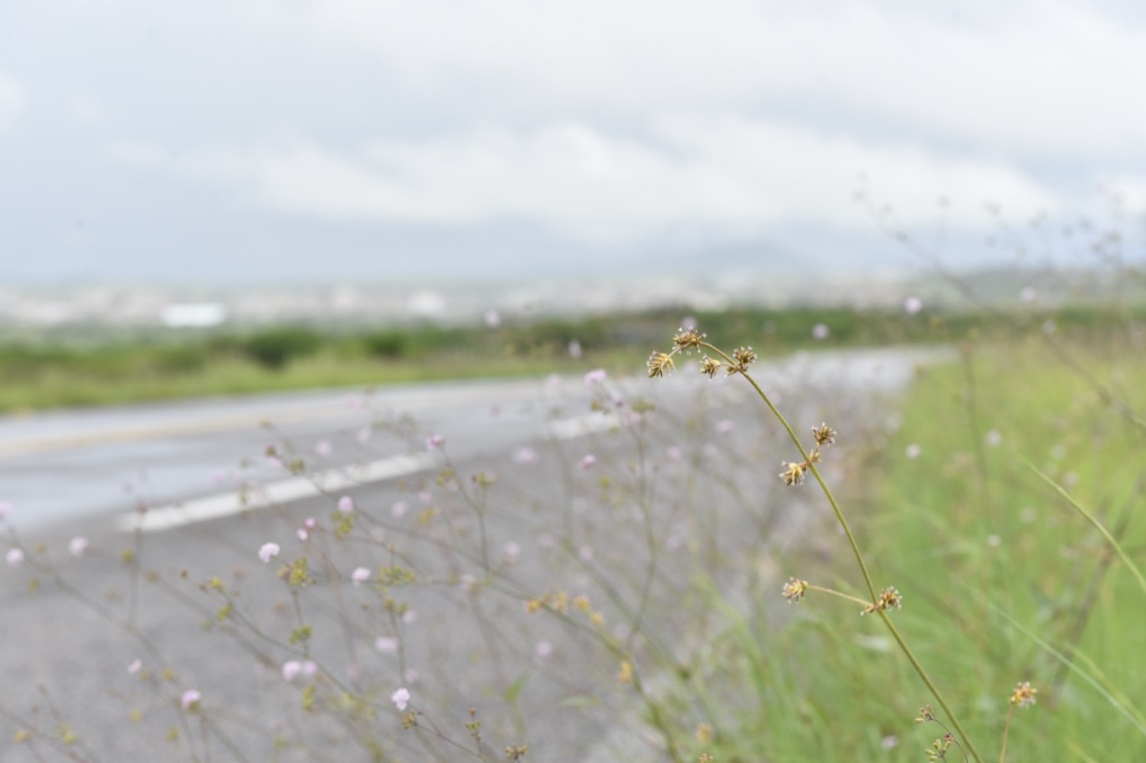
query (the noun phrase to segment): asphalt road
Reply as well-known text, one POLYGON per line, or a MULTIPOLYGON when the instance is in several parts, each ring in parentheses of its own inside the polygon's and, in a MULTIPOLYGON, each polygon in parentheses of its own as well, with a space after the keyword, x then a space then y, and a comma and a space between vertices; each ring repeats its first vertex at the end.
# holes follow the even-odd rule
MULTIPOLYGON (((578 379, 428 385, 363 394, 340 391, 62 413, 0 421, 0 501, 11 502, 6 528, 24 563, 0 566, 0 762, 41 760, 372 760, 432 760, 503 759, 506 745, 525 744, 533 761, 663 760, 663 740, 645 723, 633 685, 618 679, 625 654, 649 693, 667 697, 674 689, 661 667, 693 660, 720 625, 693 587, 700 573, 735 604, 784 573, 775 564, 818 516, 814 496, 785 490, 776 476, 792 449, 739 379, 706 380, 679 372, 667 380, 632 379, 588 386, 578 379), (588 611, 526 613, 526 600, 563 593, 588 596, 588 611), (419 727, 406 730, 390 695, 407 688, 419 727), (294 587, 275 573, 306 557, 308 585, 294 587), (284 680, 284 666, 310 660, 317 673, 284 680), (196 712, 184 711, 180 701, 188 690, 201 694, 196 712), (481 724, 480 744, 466 730, 472 708, 481 724), (414 575, 413 580, 380 582, 384 570, 414 575), (258 551, 271 542, 280 553, 263 564, 258 551), (306 643, 290 638, 305 624, 313 632, 306 643), (79 557, 68 552, 77 536, 88 543, 79 557), (309 517, 316 522, 305 541, 298 535, 309 517), (445 439, 438 449, 425 446, 434 433, 445 439), (354 584, 357 568, 368 570, 369 580, 354 584)), ((841 442, 878 442, 889 423, 884 397, 909 382, 914 366, 935 354, 894 352, 806 355, 760 366, 757 374, 801 432, 825 419, 841 431, 841 442)), ((837 481, 849 478, 830 458, 824 466, 837 481)))

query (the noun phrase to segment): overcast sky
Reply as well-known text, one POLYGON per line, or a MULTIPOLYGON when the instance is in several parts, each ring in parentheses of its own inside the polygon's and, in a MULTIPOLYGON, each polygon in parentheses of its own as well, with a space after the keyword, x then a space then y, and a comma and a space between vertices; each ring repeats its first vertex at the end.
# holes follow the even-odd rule
MULTIPOLYGON (((118 281, 366 280, 692 272, 707 268, 909 267, 912 257, 880 234, 857 189, 929 242, 946 230, 944 254, 953 265, 1010 260, 1014 247, 984 244, 1000 223, 984 207, 996 203, 1007 226, 1020 228, 1041 213, 1055 232, 1085 216, 1108 221, 1117 190, 1131 226, 1146 207, 1146 16, 1134 2, 782 2, 638 0, 412 0, 403 3, 380 0, 1 0, 0 5, 0 283, 94 279, 118 281)), ((1053 245, 1036 238, 1027 257, 1051 256, 1053 245)))

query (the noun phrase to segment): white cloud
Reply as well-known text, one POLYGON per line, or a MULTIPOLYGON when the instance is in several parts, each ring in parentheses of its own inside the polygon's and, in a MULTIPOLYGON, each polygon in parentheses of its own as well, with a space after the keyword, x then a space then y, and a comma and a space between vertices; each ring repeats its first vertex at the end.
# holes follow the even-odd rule
MULTIPOLYGON (((338 153, 300 142, 245 151, 232 148, 205 148, 171 157, 153 149, 124 147, 118 153, 120 160, 230 187, 240 200, 292 213, 325 218, 447 224, 470 224, 498 220, 536 221, 588 242, 619 242, 655 238, 683 228, 720 230, 723 235, 753 234, 787 224, 811 224, 870 231, 873 223, 852 200, 858 174, 866 173, 880 198, 894 206, 898 220, 910 227, 935 224, 938 195, 978 201, 989 191, 991 200, 1020 215, 1055 209, 1055 196, 1005 164, 932 153, 922 148, 869 142, 775 122, 728 116, 720 118, 674 118, 655 122, 649 141, 614 136, 581 122, 565 122, 530 131, 484 128, 423 142, 377 141, 355 154, 338 153)), ((973 203, 948 215, 947 224, 971 229, 990 224, 973 203)))
POLYGON ((111 121, 112 115, 106 103, 101 99, 89 93, 80 93, 67 100, 64 106, 64 110, 67 117, 80 126, 91 127, 103 125, 111 121))
POLYGON ((26 98, 24 90, 20 83, 13 78, 0 71, 0 131, 7 126, 13 124, 25 108, 26 98))
POLYGON ((1012 3, 970 2, 952 8, 909 2, 761 2, 735 0, 713 5, 682 0, 567 0, 560 2, 461 3, 445 0, 404 3, 393 0, 331 0, 322 3, 288 4, 255 0, 244 5, 246 22, 265 33, 293 36, 329 54, 374 58, 387 66, 387 74, 416 92, 484 100, 498 108, 557 116, 590 110, 630 116, 745 111, 776 114, 797 106, 842 111, 891 131, 920 131, 981 148, 1027 156, 1109 157, 1128 151, 1146 157, 1146 100, 1137 97, 1141 72, 1146 69, 1146 27, 1077 0, 1022 0, 1012 3))

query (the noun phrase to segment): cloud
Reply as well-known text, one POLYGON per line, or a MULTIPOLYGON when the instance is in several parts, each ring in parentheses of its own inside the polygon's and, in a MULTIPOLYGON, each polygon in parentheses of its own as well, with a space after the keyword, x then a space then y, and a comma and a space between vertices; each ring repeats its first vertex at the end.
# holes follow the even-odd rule
POLYGON ((25 109, 26 99, 24 90, 20 83, 0 70, 0 131, 14 123, 25 109))
MULTIPOLYGON (((506 220, 541 223, 576 239, 597 243, 623 243, 669 236, 681 230, 719 231, 721 236, 753 235, 780 226, 806 224, 870 231, 873 222, 853 201, 859 175, 866 175, 880 199, 894 206, 898 221, 911 228, 938 222, 936 199, 943 194, 961 200, 989 200, 1021 215, 1055 210, 1055 195, 1007 164, 957 156, 940 155, 918 146, 873 142, 778 122, 730 116, 661 119, 641 138, 619 136, 575 120, 528 130, 487 127, 422 141, 375 140, 355 152, 339 152, 299 141, 250 149, 206 147, 172 156, 145 146, 120 146, 116 156, 128 163, 230 188, 234 199, 295 214, 326 219, 464 225, 506 220)), ((948 213, 947 225, 975 229, 992 224, 974 203, 948 213)))
POLYGON ((382 62, 389 77, 415 92, 473 100, 520 114, 552 118, 577 112, 641 118, 648 114, 749 113, 783 116, 786 110, 846 115, 886 134, 922 131, 965 145, 1023 156, 1111 157, 1127 151, 1146 157, 1146 101, 1136 97, 1141 71, 1146 70, 1146 26, 1079 0, 1022 0, 1012 3, 970 2, 951 7, 907 2, 790 3, 735 0, 713 5, 680 0, 570 0, 547 2, 460 3, 444 0, 403 3, 392 0, 331 0, 321 3, 249 2, 243 6, 246 24, 265 33, 289 36, 325 53, 382 62))

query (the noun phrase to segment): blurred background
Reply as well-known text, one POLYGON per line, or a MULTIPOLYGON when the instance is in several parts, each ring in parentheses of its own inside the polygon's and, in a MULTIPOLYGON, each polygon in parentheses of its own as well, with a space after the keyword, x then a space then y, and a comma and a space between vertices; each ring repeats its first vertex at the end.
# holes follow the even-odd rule
MULTIPOLYGON (((665 309, 672 324, 697 311, 805 307, 966 309, 969 294, 986 303, 1049 307, 1104 301, 1140 250, 1146 204, 1146 108, 1135 92, 1146 61, 1146 14, 1127 2, 813 3, 728 2, 712 8, 683 2, 215 2, 171 5, 134 1, 5 3, 0 10, 0 336, 6 348, 2 373, 41 388, 58 372, 69 376, 71 394, 10 395, 6 408, 104 400, 74 389, 75 369, 60 353, 83 343, 163 344, 158 358, 84 360, 92 374, 140 380, 230 360, 278 370, 329 345, 328 335, 404 326, 504 328, 556 317, 568 320, 665 309), (244 347, 257 326, 323 327, 311 336, 271 337, 272 350, 244 347)), ((549 358, 605 349, 635 332, 552 324, 535 336, 500 336, 478 353, 549 358)), ((343 356, 400 359, 435 344, 473 347, 476 339, 383 334, 342 342, 343 356)), ((375 370, 341 376, 328 372, 295 381, 204 383, 204 391, 361 381, 375 370)), ((825 320, 813 316, 790 330, 801 338, 825 320)), ((138 386, 120 397, 166 396, 138 386)), ((775 316, 754 316, 748 325, 766 329, 775 316)), ((818 339, 845 341, 839 330, 818 339)))

